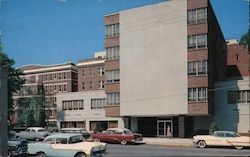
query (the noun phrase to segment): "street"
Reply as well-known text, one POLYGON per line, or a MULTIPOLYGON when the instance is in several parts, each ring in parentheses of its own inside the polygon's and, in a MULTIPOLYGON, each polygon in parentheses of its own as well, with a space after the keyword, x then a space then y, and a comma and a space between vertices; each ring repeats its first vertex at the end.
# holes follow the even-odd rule
POLYGON ((113 144, 109 144, 107 148, 107 153, 104 157, 112 157, 127 156, 125 157, 132 156, 150 157, 163 156, 249 156, 250 154, 250 149, 237 150, 233 148, 207 148, 203 149, 195 148, 175 147, 160 146, 154 145, 149 145, 145 144, 139 145, 125 145, 113 144))

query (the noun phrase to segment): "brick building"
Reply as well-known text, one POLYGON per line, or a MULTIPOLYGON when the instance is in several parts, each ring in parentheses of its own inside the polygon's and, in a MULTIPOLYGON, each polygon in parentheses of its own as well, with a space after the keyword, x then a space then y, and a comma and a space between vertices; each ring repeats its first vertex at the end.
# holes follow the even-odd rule
POLYGON ((25 97, 31 97, 39 93, 40 90, 43 90, 45 94, 45 101, 49 104, 47 108, 46 109, 48 116, 48 121, 51 125, 55 125, 57 120, 57 116, 56 95, 58 93, 73 92, 77 91, 77 67, 72 63, 66 63, 64 64, 50 65, 46 66, 40 65, 30 65, 24 66, 20 68, 23 72, 24 75, 22 77, 26 79, 26 81, 21 90, 14 94, 13 98, 16 103, 18 99, 25 97))
POLYGON ((214 113, 214 82, 220 80, 224 80, 226 76, 226 46, 225 41, 217 20, 210 3, 208 0, 189 0, 185 1, 170 1, 121 11, 117 13, 104 16, 105 30, 105 46, 107 55, 105 63, 105 72, 106 78, 105 91, 107 95, 107 100, 106 115, 113 116, 123 116, 125 126, 141 133, 145 136, 166 136, 166 132, 167 126, 170 126, 174 136, 179 137, 189 136, 195 131, 199 130, 199 124, 205 119, 211 117, 214 113))

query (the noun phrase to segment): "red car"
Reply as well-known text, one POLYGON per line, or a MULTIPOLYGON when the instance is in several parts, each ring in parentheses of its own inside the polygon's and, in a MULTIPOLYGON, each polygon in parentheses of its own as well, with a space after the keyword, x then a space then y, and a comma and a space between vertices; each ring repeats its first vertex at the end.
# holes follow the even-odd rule
POLYGON ((108 142, 113 143, 121 143, 122 145, 126 145, 128 143, 141 143, 143 139, 141 134, 133 133, 128 129, 110 128, 100 133, 96 133, 92 135, 93 140, 96 141, 108 142))

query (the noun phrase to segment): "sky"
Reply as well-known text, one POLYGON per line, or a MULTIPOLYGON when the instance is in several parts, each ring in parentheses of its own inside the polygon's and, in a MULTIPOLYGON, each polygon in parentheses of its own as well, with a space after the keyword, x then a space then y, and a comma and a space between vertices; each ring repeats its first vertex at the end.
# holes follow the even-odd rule
MULTIPOLYGON (((157 3, 161 2, 165 0, 1 0, 0 15, 0 26, 2 37, 2 47, 9 57, 14 59, 16 63, 15 66, 18 67, 31 64, 41 64, 43 65, 65 63, 70 61, 75 63, 79 60, 84 59, 93 58, 94 52, 104 50, 104 15, 121 11, 126 9, 157 3)), ((241 35, 247 32, 249 17, 249 0, 210 0, 211 3, 214 10, 225 39, 240 39, 241 35)))

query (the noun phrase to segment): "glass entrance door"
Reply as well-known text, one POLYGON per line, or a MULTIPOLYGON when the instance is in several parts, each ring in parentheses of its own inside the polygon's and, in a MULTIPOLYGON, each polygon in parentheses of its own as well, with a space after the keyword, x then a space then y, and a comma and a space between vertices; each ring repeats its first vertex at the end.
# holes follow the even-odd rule
POLYGON ((157 123, 157 136, 167 136, 168 128, 169 126, 169 130, 171 133, 172 135, 172 127, 173 129, 172 124, 172 120, 158 120, 157 123))

